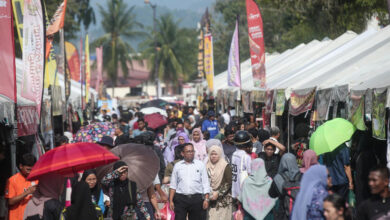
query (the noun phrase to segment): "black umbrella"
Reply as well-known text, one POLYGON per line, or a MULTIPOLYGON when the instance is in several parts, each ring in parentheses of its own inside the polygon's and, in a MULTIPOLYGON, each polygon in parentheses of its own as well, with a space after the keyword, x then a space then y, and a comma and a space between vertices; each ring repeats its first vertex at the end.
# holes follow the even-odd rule
POLYGON ((152 100, 145 103, 141 104, 141 109, 144 108, 151 107, 155 107, 163 109, 165 109, 165 105, 169 104, 169 103, 161 99, 154 99, 156 100, 152 100))

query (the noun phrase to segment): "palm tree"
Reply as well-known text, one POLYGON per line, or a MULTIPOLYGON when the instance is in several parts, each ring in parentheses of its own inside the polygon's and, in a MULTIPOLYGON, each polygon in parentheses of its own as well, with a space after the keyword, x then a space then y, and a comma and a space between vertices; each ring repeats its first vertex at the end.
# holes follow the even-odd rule
POLYGON ((87 31, 91 23, 95 24, 96 23, 96 19, 94 10, 93 9, 90 5, 90 0, 80 0, 78 3, 79 7, 78 14, 76 15, 79 26, 81 22, 82 23, 87 31))
MULTIPOLYGON (((143 52, 143 57, 148 59, 148 65, 152 74, 152 78, 159 77, 160 80, 164 81, 166 85, 170 85, 175 84, 179 81, 186 80, 188 75, 186 71, 188 68, 187 62, 190 56, 186 56, 185 54, 192 51, 196 52, 196 34, 188 34, 191 32, 186 29, 179 28, 179 22, 173 20, 172 15, 167 14, 160 17, 160 19, 156 22, 157 28, 155 33, 142 43, 140 47, 143 52), (157 76, 155 69, 155 59, 157 59, 158 67, 157 76), (154 39, 157 39, 158 48, 155 48, 154 39)), ((196 71, 196 56, 195 54, 193 70, 196 71)))
POLYGON ((136 51, 124 39, 130 39, 143 34, 144 33, 134 30, 138 27, 142 28, 142 24, 136 21, 135 14, 133 13, 134 7, 128 8, 123 0, 112 0, 107 2, 107 6, 104 8, 98 4, 100 13, 103 17, 102 23, 103 29, 107 33, 94 41, 93 46, 95 47, 103 45, 103 65, 108 74, 108 76, 112 82, 112 94, 114 97, 114 87, 116 86, 118 70, 118 66, 120 64, 125 77, 127 77, 129 69, 126 63, 132 60, 130 54, 136 51))

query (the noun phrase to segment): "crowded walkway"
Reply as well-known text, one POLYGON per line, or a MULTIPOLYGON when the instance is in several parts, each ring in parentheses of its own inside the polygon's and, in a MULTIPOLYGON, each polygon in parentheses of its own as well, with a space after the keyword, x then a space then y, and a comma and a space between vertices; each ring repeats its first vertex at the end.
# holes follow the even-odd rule
POLYGON ((289 146, 285 146, 284 131, 277 127, 266 127, 254 120, 257 116, 239 117, 228 112, 222 116, 211 109, 198 110, 195 106, 176 105, 174 110, 168 103, 165 110, 168 117, 160 119, 167 121, 156 127, 150 125, 149 115, 142 114, 139 108, 128 109, 109 115, 104 111, 70 137, 56 135, 56 147, 46 153, 68 147, 77 142, 94 142, 99 146, 113 153, 120 158, 110 164, 76 172, 71 175, 63 175, 56 173, 44 173, 30 182, 31 175, 36 175, 34 165, 39 162, 32 154, 19 155, 18 164, 19 173, 8 179, 5 194, 8 204, 8 220, 60 219, 157 219, 176 220, 275 219, 291 219, 295 220, 312 219, 388 219, 390 210, 389 170, 377 163, 371 164, 363 175, 358 168, 362 161, 353 159, 352 154, 356 154, 355 149, 349 146, 347 142, 326 153, 319 155, 313 150, 309 149, 310 127, 302 123, 296 126, 297 139, 289 146), (144 148, 150 153, 143 158, 152 160, 157 168, 151 173, 152 178, 137 180, 133 176, 148 173, 148 167, 140 167, 126 157, 144 148), (112 132, 101 130, 97 139, 82 139, 86 136, 79 132, 90 126, 95 126, 99 123, 112 132), (127 150, 136 149, 131 153, 123 153, 127 150), (105 170, 105 166, 110 166, 111 170, 105 170))

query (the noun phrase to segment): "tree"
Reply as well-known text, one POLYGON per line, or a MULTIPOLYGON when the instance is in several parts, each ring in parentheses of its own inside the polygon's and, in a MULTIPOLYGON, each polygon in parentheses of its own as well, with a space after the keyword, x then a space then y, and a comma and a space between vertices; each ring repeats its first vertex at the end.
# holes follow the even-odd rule
POLYGON ((193 29, 179 28, 179 22, 174 20, 170 14, 165 14, 156 21, 157 32, 147 38, 140 46, 142 53, 142 57, 148 59, 148 65, 152 74, 152 78, 158 77, 168 85, 179 83, 177 82, 187 80, 192 76, 196 74, 197 50, 197 46, 196 31, 193 29), (155 69, 155 59, 157 59, 158 67, 157 76, 155 69), (157 40, 158 48, 155 48, 155 40, 157 40))
POLYGON ((108 76, 112 82, 113 97, 114 95, 114 88, 117 82, 118 69, 118 65, 120 65, 125 77, 127 77, 129 69, 127 65, 132 59, 129 53, 134 53, 135 51, 124 39, 129 39, 145 34, 135 30, 143 25, 137 21, 133 12, 134 7, 128 8, 126 4, 123 0, 113 0, 107 2, 107 6, 104 8, 98 4, 100 13, 103 18, 102 22, 102 26, 106 34, 95 40, 92 44, 92 48, 102 45, 104 53, 103 56, 103 65, 108 74, 108 76))
MULTIPOLYGON (((254 0, 259 5, 263 20, 265 44, 267 52, 282 51, 296 46, 301 43, 307 43, 315 39, 322 40, 325 36, 333 39, 339 36, 349 29, 359 34, 365 29, 367 22, 371 19, 373 15, 377 16, 381 25, 385 25, 389 24, 389 19, 387 15, 387 9, 386 0, 297 0, 293 1, 271 0, 254 0)), ((226 70, 229 47, 226 41, 230 42, 234 27, 236 15, 240 14, 240 36, 244 41, 240 40, 240 52, 242 60, 249 58, 248 36, 247 27, 245 1, 225 0, 217 0, 215 6, 215 11, 223 16, 223 22, 218 21, 214 21, 215 51, 215 64, 217 73, 226 70)))
POLYGON ((95 24, 96 23, 96 19, 94 11, 92 7, 90 7, 90 1, 88 0, 80 0, 79 3, 80 6, 79 7, 78 14, 76 15, 79 26, 82 22, 86 30, 88 30, 91 23, 95 24))

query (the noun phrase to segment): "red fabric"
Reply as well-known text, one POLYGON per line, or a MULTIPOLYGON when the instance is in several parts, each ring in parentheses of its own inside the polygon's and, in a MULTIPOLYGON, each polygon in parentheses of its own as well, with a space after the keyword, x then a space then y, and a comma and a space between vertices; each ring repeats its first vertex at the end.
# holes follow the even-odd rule
POLYGON ((251 60, 253 79, 255 87, 266 88, 265 57, 265 51, 263 29, 263 23, 259 9, 255 1, 253 0, 246 0, 246 6, 247 16, 249 41, 251 60))
POLYGON ((81 170, 86 170, 90 169, 117 161, 119 158, 109 151, 97 144, 81 142, 79 143, 67 144, 53 149, 45 153, 36 163, 32 169, 28 177, 28 180, 33 180, 38 178, 38 177, 47 173, 72 174, 81 170))
POLYGON ((169 206, 169 202, 165 203, 164 207, 160 210, 161 216, 161 220, 173 220, 175 219, 175 215, 174 211, 171 210, 169 206))
POLYGON ((12 1, 8 0, 4 3, 6 7, 0 7, 0 30, 3 32, 0 36, 0 67, 1 65, 0 74, 1 81, 0 86, 0 94, 6 96, 11 100, 16 103, 16 83, 15 60, 14 41, 14 37, 12 17, 12 7, 11 2, 12 1))

